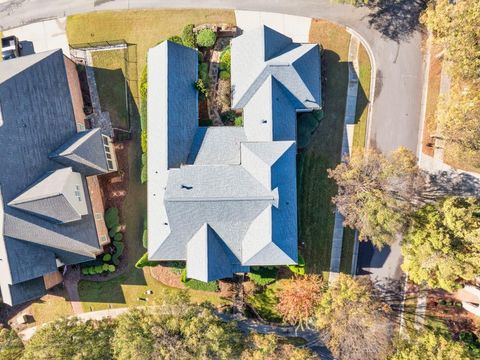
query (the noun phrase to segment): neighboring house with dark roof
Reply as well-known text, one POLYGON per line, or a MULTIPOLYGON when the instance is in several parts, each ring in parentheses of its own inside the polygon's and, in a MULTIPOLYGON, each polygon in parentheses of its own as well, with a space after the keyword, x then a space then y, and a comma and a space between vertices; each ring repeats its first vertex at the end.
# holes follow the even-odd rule
POLYGON ((296 112, 321 109, 320 50, 318 44, 300 44, 266 26, 244 34, 232 40, 232 107, 243 111, 244 127, 199 127, 197 97, 194 84, 197 79, 198 54, 195 50, 167 41, 149 50, 148 59, 148 250, 149 260, 186 260, 187 277, 207 281, 231 277, 238 272, 248 272, 251 266, 282 265, 296 264, 298 257, 297 199, 296 170, 296 112))
POLYGON ((65 265, 76 264, 94 259, 96 255, 102 252, 102 246, 110 241, 103 219, 103 204, 100 208, 92 206, 93 198, 97 203, 101 195, 98 187, 86 185, 98 183, 96 176, 116 170, 116 161, 111 140, 97 129, 77 132, 77 126, 84 120, 78 109, 74 109, 73 102, 79 103, 80 92, 74 63, 63 55, 61 50, 40 53, 6 61, 0 63, 0 165, 2 169, 0 173, 0 286, 2 302, 11 305, 20 304, 44 295, 52 279, 61 279, 58 269, 65 265))

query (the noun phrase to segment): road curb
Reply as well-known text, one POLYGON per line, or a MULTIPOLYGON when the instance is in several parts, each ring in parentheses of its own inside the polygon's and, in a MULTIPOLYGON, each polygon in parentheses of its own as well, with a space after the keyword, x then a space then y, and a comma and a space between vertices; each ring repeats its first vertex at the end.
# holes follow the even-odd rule
POLYGON ((366 50, 370 60, 371 68, 370 89, 368 111, 367 123, 366 138, 366 148, 370 148, 371 127, 373 112, 373 107, 376 85, 376 72, 377 70, 375 58, 372 50, 369 44, 362 35, 361 35, 355 30, 347 26, 346 25, 346 30, 353 36, 357 37, 366 50))

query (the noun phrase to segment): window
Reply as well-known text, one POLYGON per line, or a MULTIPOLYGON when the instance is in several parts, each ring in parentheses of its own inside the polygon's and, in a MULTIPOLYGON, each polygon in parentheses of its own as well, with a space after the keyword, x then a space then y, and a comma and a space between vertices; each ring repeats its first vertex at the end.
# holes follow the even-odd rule
POLYGON ((76 187, 76 189, 74 193, 78 200, 79 201, 81 201, 81 197, 80 188, 77 184, 76 187))
POLYGON ((102 134, 103 140, 104 145, 109 146, 109 140, 107 136, 103 135, 102 134))
POLYGON ((107 159, 111 160, 111 154, 109 153, 106 154, 107 159))
POLYGON ((109 170, 113 170, 114 169, 113 162, 111 160, 107 160, 109 170))

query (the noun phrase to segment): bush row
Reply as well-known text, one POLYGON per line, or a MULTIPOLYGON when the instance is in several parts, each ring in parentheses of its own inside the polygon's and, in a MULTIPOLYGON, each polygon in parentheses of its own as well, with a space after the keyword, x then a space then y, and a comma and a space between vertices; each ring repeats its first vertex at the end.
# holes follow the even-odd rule
POLYGON ((106 272, 113 272, 116 270, 116 266, 112 264, 109 264, 105 263, 102 265, 93 266, 87 267, 82 267, 81 271, 83 275, 93 275, 100 274, 106 272))
POLYGON ((194 279, 191 279, 187 278, 187 273, 186 268, 184 268, 181 273, 181 280, 185 285, 185 286, 194 290, 198 290, 205 291, 214 292, 218 291, 218 282, 216 281, 205 282, 194 279))

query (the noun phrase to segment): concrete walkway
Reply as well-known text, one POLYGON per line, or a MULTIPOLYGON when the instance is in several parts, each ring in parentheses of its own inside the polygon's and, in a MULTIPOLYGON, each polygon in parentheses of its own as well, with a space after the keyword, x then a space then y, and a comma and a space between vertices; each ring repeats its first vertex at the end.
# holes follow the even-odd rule
POLYGON ((305 43, 309 41, 309 34, 311 22, 311 18, 307 17, 298 16, 275 13, 255 11, 246 11, 236 10, 235 14, 237 26, 244 31, 246 31, 260 27, 261 25, 265 25, 290 37, 296 42, 305 43))
MULTIPOLYGON (((344 128, 341 153, 342 157, 351 156, 355 123, 356 107, 359 82, 358 75, 359 70, 358 55, 360 43, 359 39, 352 35, 350 40, 348 56, 348 63, 349 67, 347 95, 344 119, 344 128)), ((335 281, 340 269, 344 228, 343 224, 344 218, 336 209, 335 215, 334 230, 332 240, 332 244, 329 281, 330 284, 335 281)))
POLYGON ((68 299, 71 305, 74 314, 78 315, 84 312, 80 301, 80 297, 78 291, 78 285, 80 278, 80 270, 77 268, 69 268, 66 273, 64 277, 64 283, 65 289, 68 295, 68 299))

